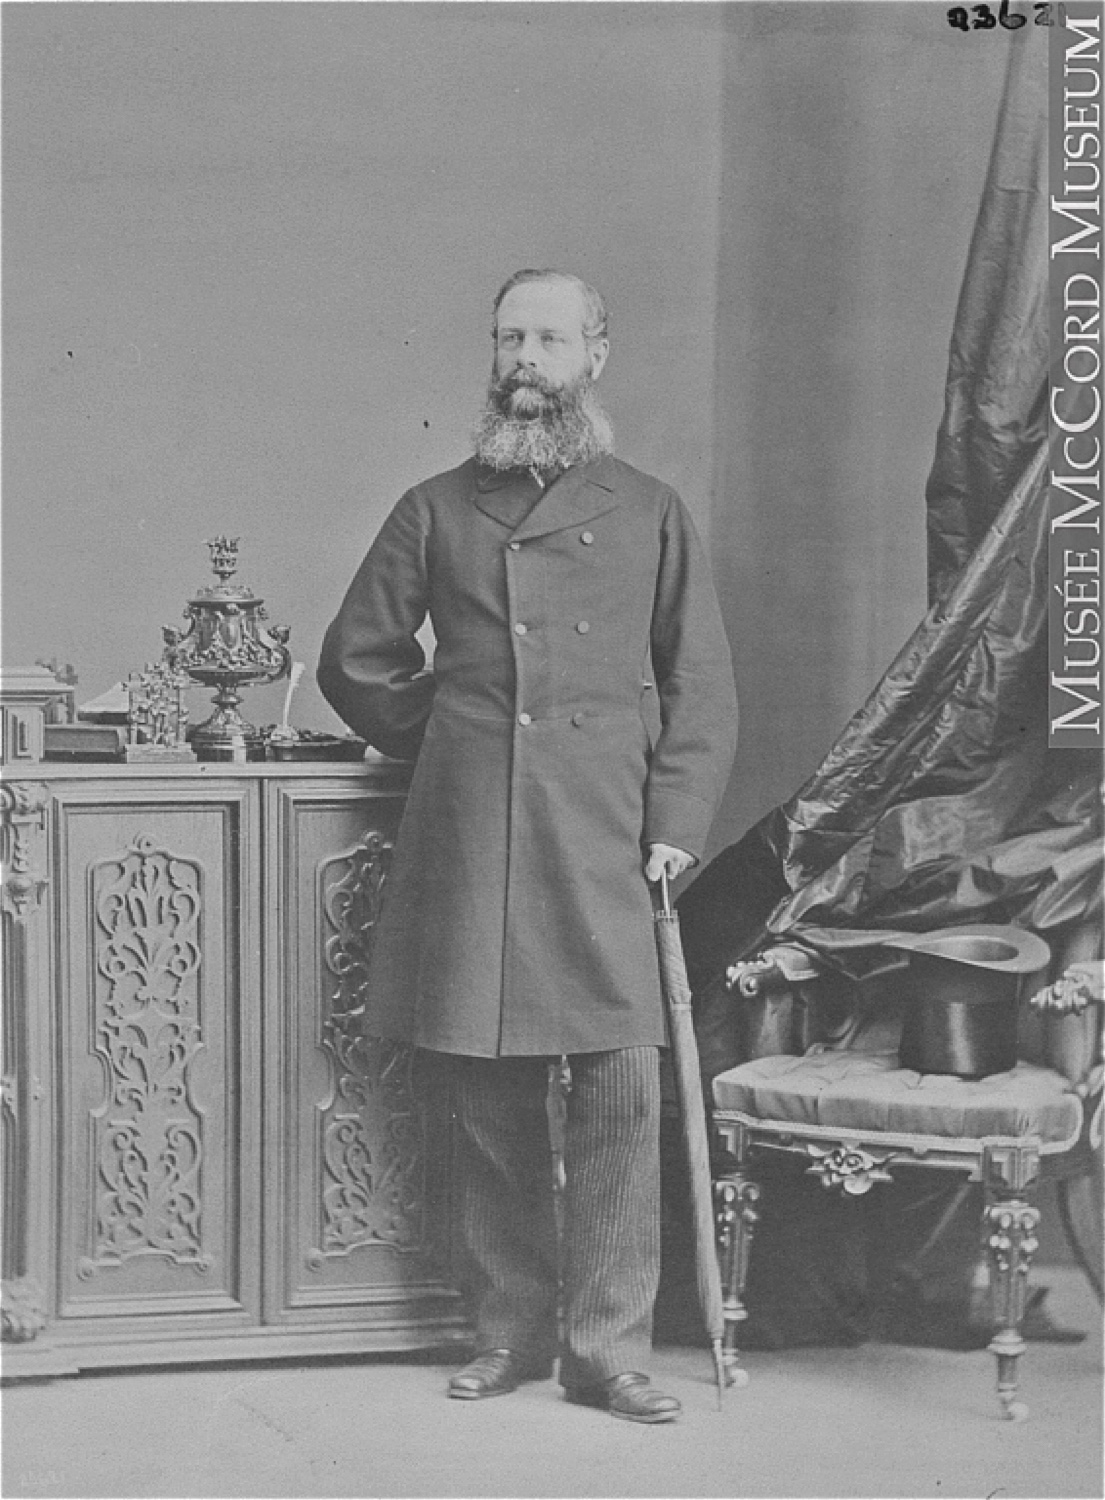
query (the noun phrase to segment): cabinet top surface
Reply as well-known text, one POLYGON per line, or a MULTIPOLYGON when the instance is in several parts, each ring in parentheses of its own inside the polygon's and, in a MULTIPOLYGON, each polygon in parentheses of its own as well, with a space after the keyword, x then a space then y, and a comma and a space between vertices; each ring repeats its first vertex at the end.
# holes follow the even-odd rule
POLYGON ((391 788, 405 786, 412 770, 411 764, 391 760, 371 753, 363 762, 259 762, 240 764, 216 762, 137 763, 34 761, 27 760, 0 767, 0 780, 8 782, 27 781, 70 781, 205 780, 214 781, 269 780, 284 781, 328 779, 359 780, 371 785, 391 788))

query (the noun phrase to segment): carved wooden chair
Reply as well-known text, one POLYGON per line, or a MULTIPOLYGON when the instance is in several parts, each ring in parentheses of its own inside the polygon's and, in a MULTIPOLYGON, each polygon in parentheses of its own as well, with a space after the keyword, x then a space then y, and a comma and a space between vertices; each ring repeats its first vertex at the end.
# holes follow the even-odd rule
POLYGON ((825 1188, 861 1196, 902 1169, 936 1168, 984 1186, 982 1231, 988 1262, 993 1336, 988 1349, 997 1357, 997 1389, 1004 1417, 1017 1421, 1027 1417, 1027 1406, 1017 1399, 1017 1367, 1025 1346, 1020 1330, 1040 1214, 1034 1200, 1041 1179, 1057 1178, 1060 1216, 1074 1253, 1100 1301, 1102 1294, 1100 1259, 1101 1179, 1098 1158, 1102 1140, 1101 1005, 1060 979, 1071 963, 1099 958, 1102 938, 1096 925, 1083 925, 1052 945, 1051 985, 1040 987, 1046 973, 1021 986, 1018 1061, 1012 1071, 976 1079, 924 1074, 900 1067, 895 1036, 879 1035, 878 1007, 848 1005, 827 1023, 813 1014, 825 1005, 816 963, 800 947, 784 946, 729 968, 726 981, 737 1002, 756 1014, 751 1060, 721 1073, 713 1081, 716 1128, 736 1165, 715 1180, 719 1251, 725 1288, 726 1357, 736 1384, 746 1380, 736 1352, 742 1323, 748 1316, 743 1294, 762 1187, 756 1180, 757 1162, 782 1152, 801 1157, 825 1188), (1071 1191, 1092 1196, 1091 1232, 1099 1243, 1088 1249, 1075 1230, 1071 1191))

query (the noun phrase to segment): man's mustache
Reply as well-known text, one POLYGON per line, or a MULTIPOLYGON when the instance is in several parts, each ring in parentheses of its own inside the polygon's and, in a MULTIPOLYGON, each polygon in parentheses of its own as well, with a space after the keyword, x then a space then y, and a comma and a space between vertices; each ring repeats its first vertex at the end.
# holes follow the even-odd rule
POLYGON ((497 389, 507 393, 523 387, 536 389, 547 395, 557 394, 562 388, 536 372, 519 369, 496 381, 497 389))
POLYGON ((546 420, 562 413, 578 401, 579 393, 570 386, 561 385, 532 370, 517 369, 502 377, 493 380, 491 387, 491 399, 503 414, 515 420, 529 421, 546 420), (528 392, 519 404, 521 411, 516 410, 514 397, 528 392))

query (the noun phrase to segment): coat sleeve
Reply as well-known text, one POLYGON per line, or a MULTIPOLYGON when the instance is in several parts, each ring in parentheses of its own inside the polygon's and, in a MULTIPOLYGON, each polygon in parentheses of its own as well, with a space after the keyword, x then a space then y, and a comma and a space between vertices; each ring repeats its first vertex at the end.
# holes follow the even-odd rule
POLYGON ((737 706, 731 655, 707 557, 684 505, 674 493, 670 493, 662 521, 661 552, 651 630, 651 655, 660 702, 661 730, 652 754, 646 796, 644 843, 664 842, 701 858, 712 821, 729 777, 736 746, 737 706))
POLYGON ((428 612, 426 553, 429 532, 428 515, 417 491, 409 491, 389 515, 359 569, 323 641, 317 676, 321 692, 346 724, 384 754, 401 759, 417 758, 433 701, 434 679, 416 635, 428 612))

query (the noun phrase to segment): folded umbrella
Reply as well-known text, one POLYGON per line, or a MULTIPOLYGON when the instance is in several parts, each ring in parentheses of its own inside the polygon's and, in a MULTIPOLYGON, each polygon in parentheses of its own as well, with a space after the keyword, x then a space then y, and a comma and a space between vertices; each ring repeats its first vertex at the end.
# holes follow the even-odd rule
POLYGON ((702 1314, 713 1352, 719 1407, 726 1381, 723 1353, 724 1322, 722 1286, 716 1245, 712 1182, 698 1051, 693 1025, 691 995, 679 931, 679 918, 671 908, 667 872, 661 874, 659 898, 653 891, 654 919, 662 988, 666 1007, 693 1211, 697 1282, 702 1314))

